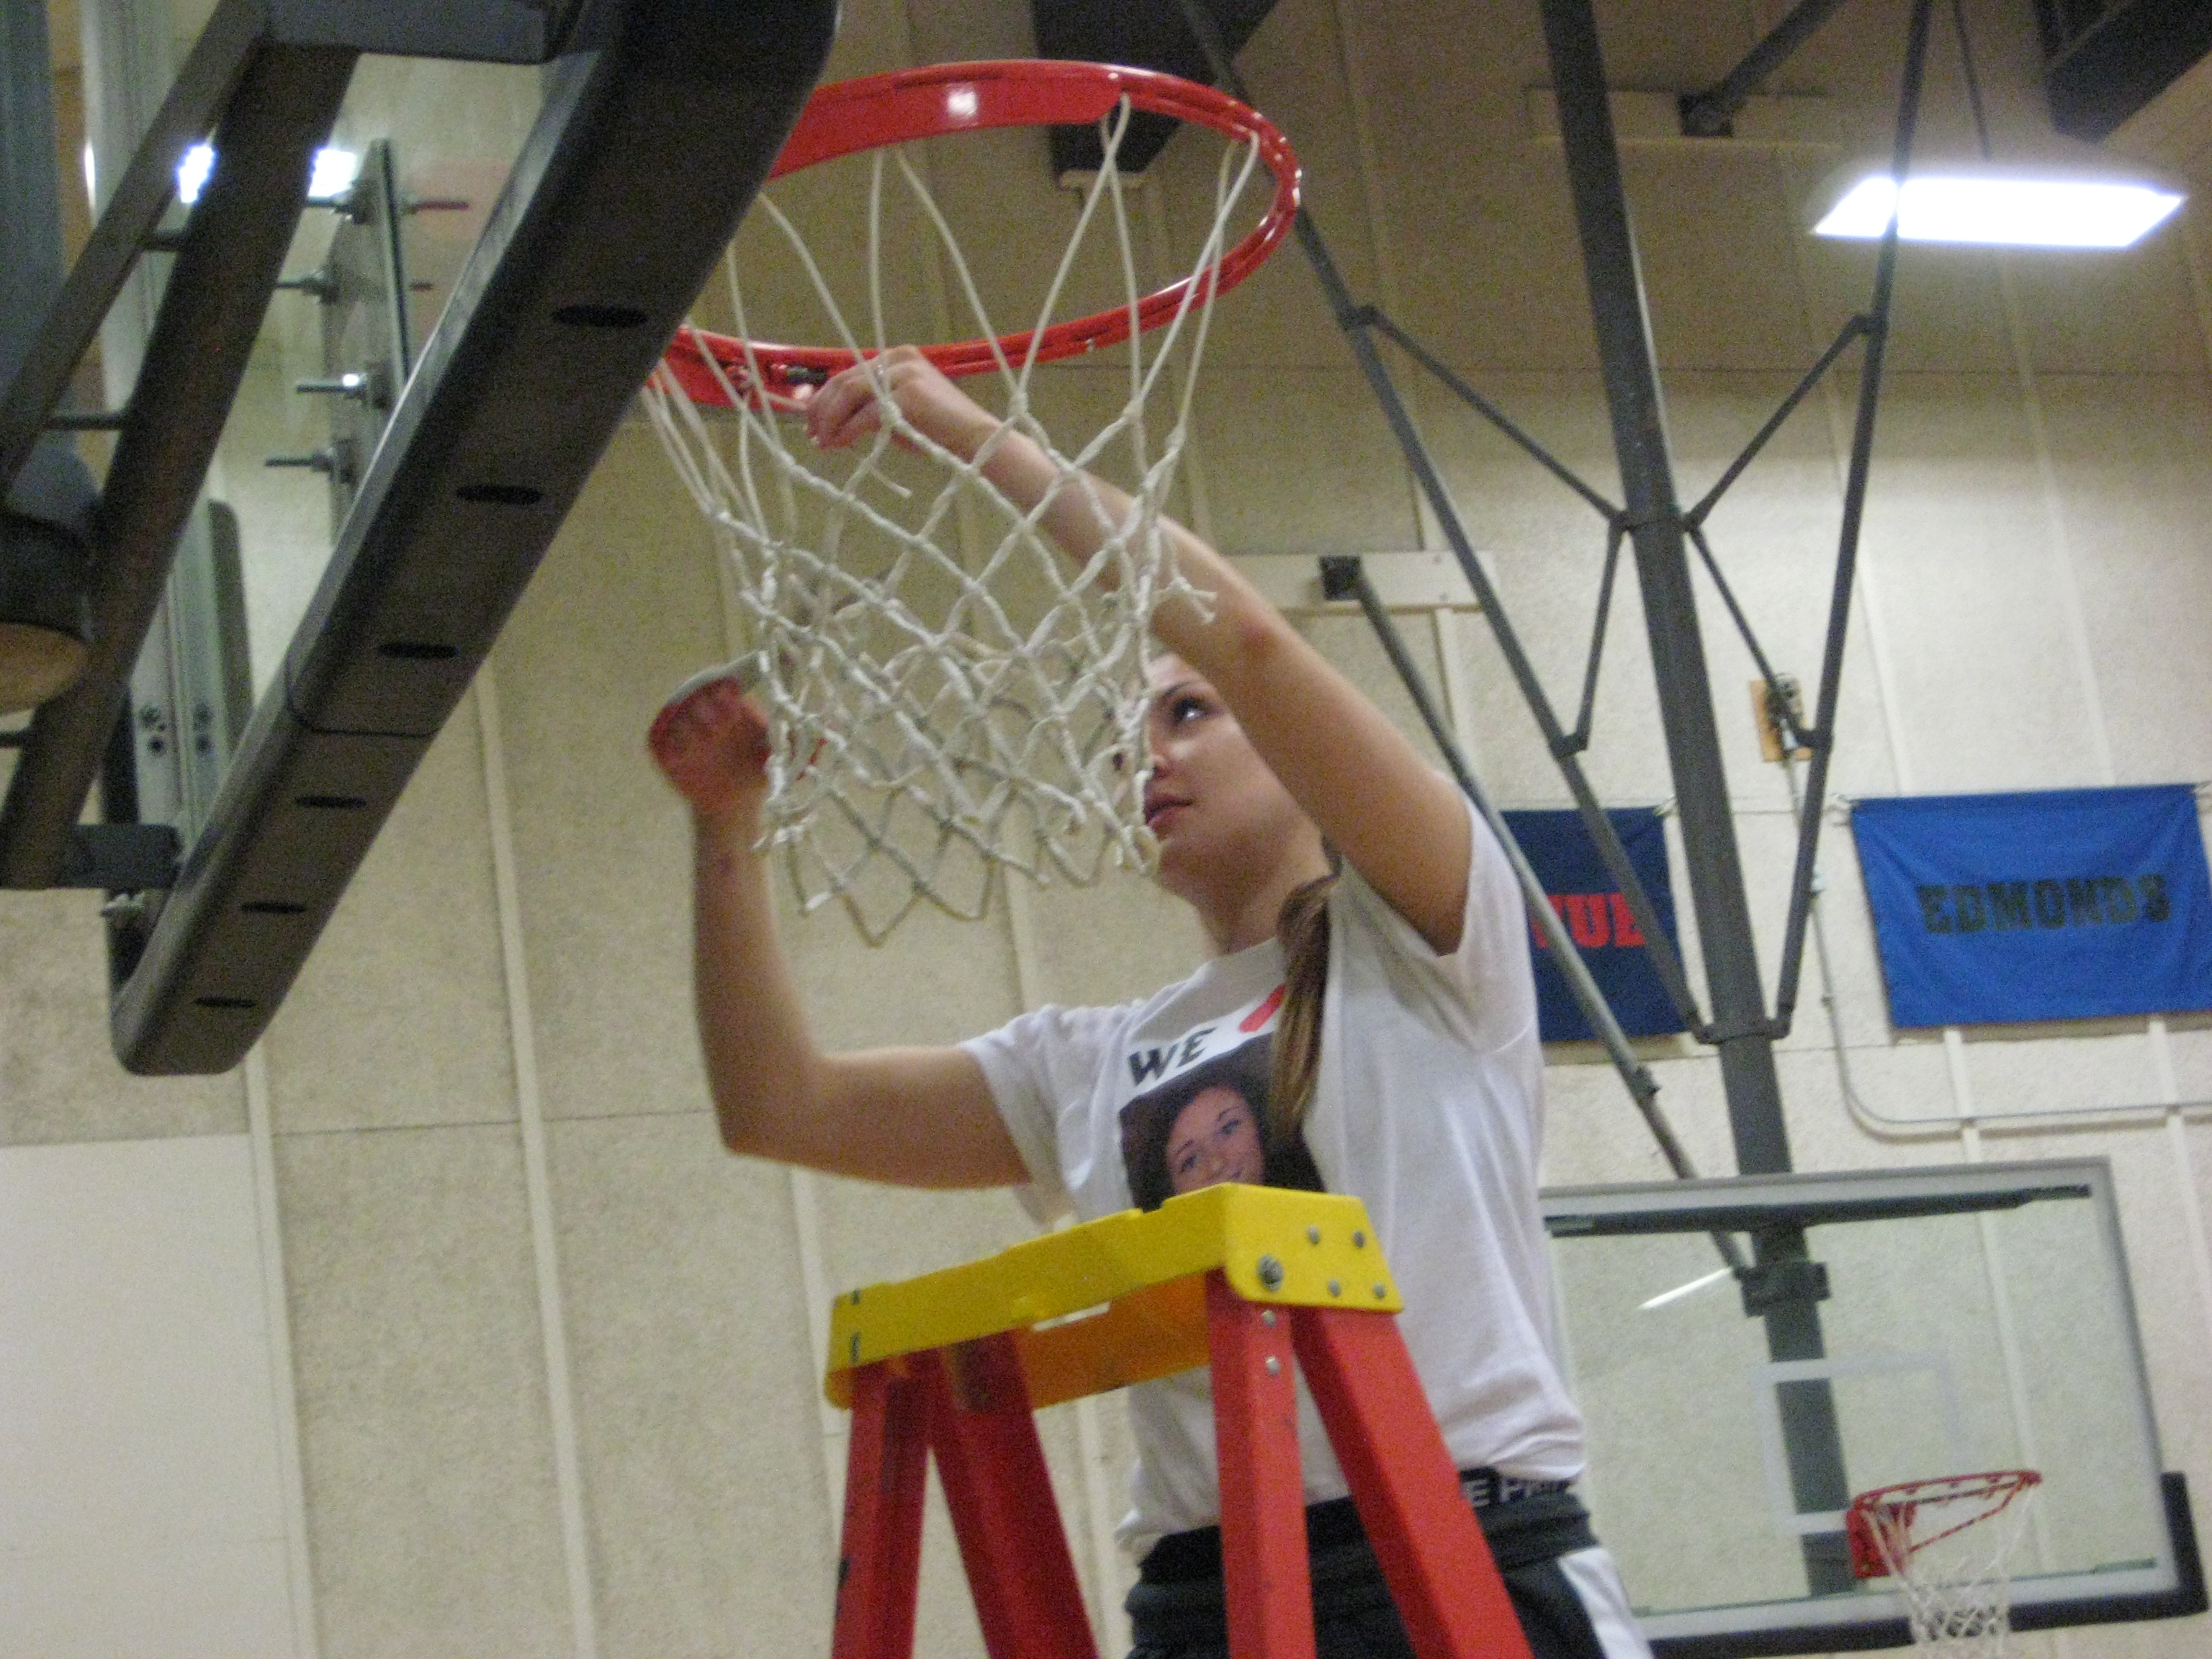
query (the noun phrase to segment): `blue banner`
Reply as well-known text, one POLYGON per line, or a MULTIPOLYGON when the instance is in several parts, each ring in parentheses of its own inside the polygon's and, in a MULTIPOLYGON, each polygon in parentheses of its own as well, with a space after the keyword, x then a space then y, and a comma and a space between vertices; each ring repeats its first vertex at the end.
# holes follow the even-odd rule
MULTIPOLYGON (((1629 1036, 1665 1036, 1685 1029, 1644 948, 1644 941, 1622 894, 1604 866, 1577 811, 1527 811, 1503 814, 1622 1028, 1629 1036)), ((1621 809, 1607 813, 1668 937, 1674 933, 1674 916, 1662 819, 1656 809, 1621 809)), ((1531 919, 1532 957, 1539 1005, 1540 1036, 1545 1042, 1590 1040, 1593 1035, 1548 945, 1531 919)))
POLYGON ((1893 1025, 1900 1028, 2095 1018, 2212 1009, 2212 887, 2193 790, 2183 786, 1859 800, 1851 820, 1884 969, 1893 1025))

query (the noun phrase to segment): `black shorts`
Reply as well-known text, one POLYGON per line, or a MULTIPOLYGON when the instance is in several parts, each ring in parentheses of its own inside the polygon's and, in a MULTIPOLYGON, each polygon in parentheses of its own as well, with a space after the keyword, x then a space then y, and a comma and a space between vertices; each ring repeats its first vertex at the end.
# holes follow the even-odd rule
MULTIPOLYGON (((1475 1510, 1535 1659, 1608 1659, 1608 1651, 1571 1573, 1562 1566, 1561 1559, 1598 1548, 1586 1508, 1571 1492, 1522 1498, 1475 1510)), ((1358 1527, 1349 1498, 1309 1510, 1309 1539, 1318 1659, 1415 1659, 1378 1563, 1358 1527)), ((1230 1659, 1218 1528, 1164 1538, 1146 1559, 1126 1604, 1133 1626, 1131 1659, 1230 1659)))

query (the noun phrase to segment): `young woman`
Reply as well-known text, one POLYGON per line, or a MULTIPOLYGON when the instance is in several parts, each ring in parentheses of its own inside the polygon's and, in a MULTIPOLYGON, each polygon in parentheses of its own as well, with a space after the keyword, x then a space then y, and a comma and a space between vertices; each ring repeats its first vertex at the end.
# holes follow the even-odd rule
MULTIPOLYGON (((1537 1184, 1542 1075, 1522 899, 1500 848, 1445 778, 1211 547, 1172 526, 1180 570, 1211 605, 1170 601, 1157 614, 1143 810, 1158 844, 1158 880, 1193 907, 1217 953, 1197 974, 1142 1002, 1115 1008, 1044 1008, 958 1046, 827 1054, 817 1047, 777 950, 758 839, 768 743, 763 714, 726 678, 678 699, 653 726, 651 751, 694 813, 697 1015, 720 1128, 730 1149, 872 1180, 938 1187, 1018 1185, 1039 1217, 1071 1206, 1086 1220, 1220 1179, 1254 1178, 1358 1194, 1370 1212, 1407 1304, 1400 1326, 1537 1656, 1647 1656, 1613 1567, 1567 1485, 1582 1471, 1582 1424, 1558 1376, 1537 1184)), ((1225 1656, 1211 1401, 1203 1371, 1130 1390, 1139 1462, 1124 1537, 1140 1565, 1129 1607, 1142 1659, 1225 1656)), ((838 447, 875 430, 886 398, 920 433, 967 459, 1025 509, 1050 498, 1041 523, 1073 560, 1093 552, 1127 501, 1107 485, 1059 489, 1049 458, 975 405, 908 347, 824 385, 805 411, 813 441, 838 447)), ((1411 1655, 1310 1403, 1302 1407, 1301 1437, 1322 1659, 1411 1655)))

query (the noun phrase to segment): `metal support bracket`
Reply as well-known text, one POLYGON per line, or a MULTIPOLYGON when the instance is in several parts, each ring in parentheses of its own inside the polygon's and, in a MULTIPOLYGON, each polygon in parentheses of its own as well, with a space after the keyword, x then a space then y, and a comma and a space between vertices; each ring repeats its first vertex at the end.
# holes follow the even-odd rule
MULTIPOLYGON (((1371 327, 1346 328, 1346 337, 1480 608, 1509 668, 1547 744, 1557 744, 1565 737, 1527 653, 1478 556, 1454 500, 1377 349, 1376 335, 1388 340, 1521 447, 1611 524, 1623 510, 1603 497, 1376 308, 1358 305, 1310 212, 1301 209, 1294 223, 1294 232, 1334 317, 1370 317, 1371 327)), ((1560 772, 1606 867, 1618 883, 1647 942, 1645 948, 1671 1003, 1689 1030, 1702 1037, 1706 1025, 1671 937, 1657 923, 1656 911, 1587 779, 1571 754, 1560 757, 1560 772)), ((1218 85, 1249 101, 1249 94, 1216 26, 1199 0, 1180 0, 1184 17, 1205 52, 1218 85)))
POLYGON ((1809 1305, 1830 1299, 1831 1289, 1826 1264, 1800 1257, 1781 1257, 1756 1263, 1738 1270, 1737 1278, 1746 1316, 1759 1317, 1788 1305, 1809 1305))
POLYGON ((1320 561, 1325 597, 1358 601, 1457 784, 1498 840, 1518 881, 1533 923, 1543 932, 1577 1004, 1613 1065, 1675 1176, 1692 1179, 1696 1171, 1657 1101, 1658 1085, 1632 1048, 1504 817, 1477 780, 1358 556, 1326 556, 1320 561))
POLYGON ((1799 0, 1799 3, 1719 83, 1700 94, 1686 95, 1680 101, 1681 130, 1689 137, 1729 137, 1732 118, 1765 82, 1838 8, 1842 0, 1799 0))
MULTIPOLYGON (((297 282, 319 300, 325 379, 297 386, 302 395, 319 395, 328 409, 331 465, 319 468, 328 480, 333 526, 343 523, 413 364, 414 352, 407 312, 408 289, 400 228, 406 208, 397 191, 395 159, 389 142, 379 140, 365 147, 356 182, 346 194, 325 259, 316 271, 297 282)), ((268 465, 300 465, 302 458, 271 456, 268 465)))
POLYGON ((156 823, 99 823, 76 825, 72 831, 57 887, 132 893, 171 888, 175 883, 182 853, 182 839, 172 825, 156 823))

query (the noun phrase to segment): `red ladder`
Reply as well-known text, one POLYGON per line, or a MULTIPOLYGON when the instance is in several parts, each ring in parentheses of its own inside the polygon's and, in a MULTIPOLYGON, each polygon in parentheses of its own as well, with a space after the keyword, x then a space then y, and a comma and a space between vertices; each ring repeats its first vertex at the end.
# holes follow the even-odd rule
POLYGON ((1297 1434, 1293 1359, 1307 1382, 1405 1626, 1419 1659, 1530 1659, 1529 1650, 1395 1325, 1396 1297, 1357 1200, 1227 1185, 1037 1240, 980 1263, 839 1297, 833 1328, 830 1397, 853 1410, 832 1659, 909 1659, 913 1650, 926 1456, 934 1455, 990 1659, 1097 1659, 1097 1650, 1031 1413, 1037 1407, 1210 1362, 1218 1446, 1224 1568, 1231 1651, 1240 1659, 1313 1659, 1315 1642, 1297 1434), (1103 1305, 1089 1317, 1037 1326, 1103 1305))

